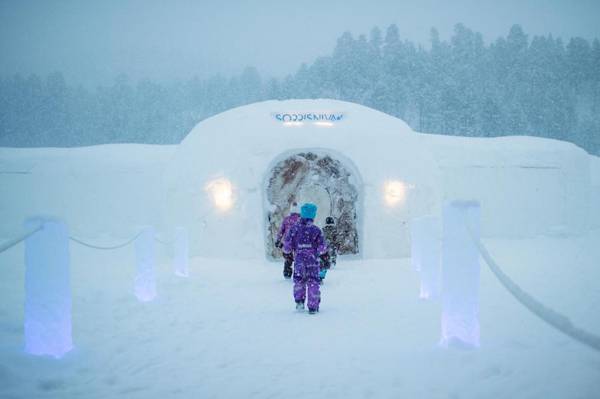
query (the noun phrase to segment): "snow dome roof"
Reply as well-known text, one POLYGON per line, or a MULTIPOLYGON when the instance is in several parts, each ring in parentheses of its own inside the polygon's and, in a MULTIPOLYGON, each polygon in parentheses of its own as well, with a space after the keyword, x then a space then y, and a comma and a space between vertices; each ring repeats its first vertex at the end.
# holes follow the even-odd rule
POLYGON ((333 100, 288 100, 286 101, 268 101, 235 108, 200 122, 181 143, 179 157, 191 148, 202 149, 206 158, 223 164, 235 159, 235 155, 252 153, 255 157, 296 148, 313 148, 317 147, 337 149, 349 155, 369 154, 378 144, 386 144, 403 136, 412 135, 413 131, 404 121, 378 111, 356 104, 333 100))
POLYGON ((377 235, 376 230, 393 219, 393 224, 404 225, 411 214, 427 214, 438 201, 435 182, 437 170, 431 154, 407 124, 399 119, 361 105, 333 100, 290 100, 261 102, 233 109, 199 123, 182 142, 165 174, 169 194, 166 220, 185 225, 192 230, 204 228, 211 244, 198 242, 202 253, 210 254, 218 249, 221 238, 227 242, 226 234, 237 236, 242 248, 237 248, 238 255, 264 254, 264 220, 271 206, 265 198, 265 185, 275 164, 286 157, 307 151, 327 155, 340 161, 350 170, 360 198, 358 209, 362 254, 406 253, 409 245, 398 245, 398 235, 409 234, 400 230, 391 236, 377 235), (226 212, 219 212, 212 203, 206 186, 221 179, 230 182, 233 207, 226 212), (384 184, 390 181, 399 182, 406 191, 402 193, 402 203, 392 209, 386 207, 384 184))

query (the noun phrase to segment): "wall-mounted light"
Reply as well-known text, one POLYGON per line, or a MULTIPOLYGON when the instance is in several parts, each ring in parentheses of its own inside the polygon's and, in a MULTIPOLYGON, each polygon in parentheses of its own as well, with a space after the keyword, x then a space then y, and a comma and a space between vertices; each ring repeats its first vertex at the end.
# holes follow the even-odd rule
POLYGON ((393 180, 389 180, 384 183, 384 198, 386 205, 390 207, 394 207, 403 204, 406 198, 406 193, 407 187, 405 183, 401 181, 393 180))
POLYGON ((209 194, 215 206, 221 211, 226 211, 230 209, 233 205, 234 200, 233 195, 233 186, 231 182, 227 179, 223 178, 219 178, 211 181, 206 184, 205 189, 209 194))

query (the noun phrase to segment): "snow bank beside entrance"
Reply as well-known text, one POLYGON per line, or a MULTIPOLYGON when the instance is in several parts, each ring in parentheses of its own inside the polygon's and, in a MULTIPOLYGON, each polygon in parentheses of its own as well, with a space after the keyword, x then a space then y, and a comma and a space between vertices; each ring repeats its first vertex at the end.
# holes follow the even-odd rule
POLYGON ((542 234, 559 235, 584 233, 589 227, 590 205, 590 155, 580 148, 570 143, 555 140, 532 137, 471 138, 422 134, 423 140, 433 153, 440 170, 444 199, 476 199, 481 203, 482 221, 482 232, 483 236, 528 237, 542 234))
POLYGON ((72 235, 91 237, 108 234, 114 237, 127 237, 138 232, 141 225, 159 224, 163 205, 164 193, 160 177, 165 164, 172 156, 176 146, 165 146, 130 144, 115 144, 76 148, 46 148, 24 149, 0 148, 0 185, 2 193, 0 197, 0 237, 12 237, 22 230, 25 218, 36 215, 50 215, 65 220, 72 235))

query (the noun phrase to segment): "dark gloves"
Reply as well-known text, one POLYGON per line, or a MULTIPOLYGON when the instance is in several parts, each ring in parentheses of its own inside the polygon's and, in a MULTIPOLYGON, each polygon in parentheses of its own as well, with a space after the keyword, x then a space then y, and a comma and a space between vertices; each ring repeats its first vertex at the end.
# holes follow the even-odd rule
POLYGON ((278 239, 275 243, 275 247, 280 248, 280 250, 283 246, 283 245, 282 241, 278 239))
POLYGON ((284 251, 283 255, 284 259, 289 262, 292 263, 293 263, 294 260, 293 253, 285 253, 284 251))
POLYGON ((319 256, 321 263, 321 267, 324 269, 328 269, 330 268, 330 264, 329 255, 326 253, 324 253, 319 256))

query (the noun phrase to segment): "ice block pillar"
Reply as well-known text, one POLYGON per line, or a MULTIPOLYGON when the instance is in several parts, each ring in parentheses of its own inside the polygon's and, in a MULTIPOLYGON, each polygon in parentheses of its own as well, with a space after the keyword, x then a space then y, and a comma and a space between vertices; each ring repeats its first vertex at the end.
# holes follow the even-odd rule
POLYGON ((135 294, 139 301, 145 302, 152 301, 156 296, 155 247, 155 230, 151 227, 145 227, 138 236, 135 241, 136 263, 136 273, 134 287, 135 294))
POLYGON ((418 272, 421 270, 421 251, 423 243, 420 219, 414 219, 410 221, 409 229, 410 227, 410 235, 411 257, 411 265, 412 269, 418 272))
POLYGON ((410 225, 411 237, 411 261, 414 269, 420 272, 421 285, 420 288, 420 298, 425 299, 435 299, 440 297, 440 250, 439 218, 432 216, 425 216, 412 220, 410 225))
POLYGON ((34 355, 45 355, 60 358, 73 348, 72 336, 70 270, 69 242, 67 225, 59 221, 32 217, 25 222, 25 227, 29 230, 33 229, 41 224, 43 228, 25 240, 25 311, 24 320, 25 352, 34 355))
POLYGON ((183 277, 189 277, 189 250, 188 235, 187 230, 183 227, 179 227, 175 229, 174 252, 174 263, 175 275, 183 277))
POLYGON ((477 348, 480 342, 479 319, 479 281, 480 273, 479 254, 471 236, 478 240, 480 232, 480 207, 477 201, 451 201, 444 204, 443 213, 442 268, 442 320, 441 345, 445 347, 450 346, 465 348, 477 348))

